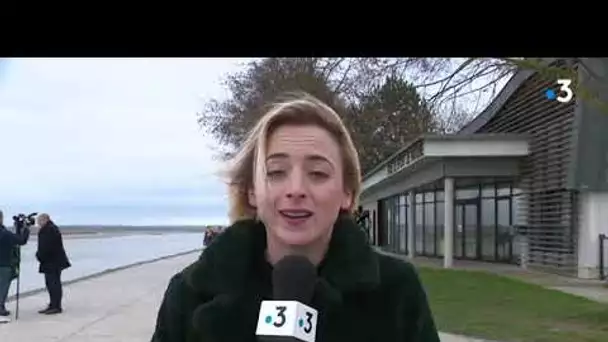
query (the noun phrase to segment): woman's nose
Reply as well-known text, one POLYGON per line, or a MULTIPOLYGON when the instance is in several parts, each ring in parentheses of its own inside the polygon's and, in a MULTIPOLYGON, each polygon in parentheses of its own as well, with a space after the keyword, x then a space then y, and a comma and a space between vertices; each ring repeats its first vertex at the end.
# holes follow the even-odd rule
POLYGON ((302 198, 306 197, 304 180, 301 172, 295 172, 290 175, 288 187, 287 192, 287 198, 302 198))

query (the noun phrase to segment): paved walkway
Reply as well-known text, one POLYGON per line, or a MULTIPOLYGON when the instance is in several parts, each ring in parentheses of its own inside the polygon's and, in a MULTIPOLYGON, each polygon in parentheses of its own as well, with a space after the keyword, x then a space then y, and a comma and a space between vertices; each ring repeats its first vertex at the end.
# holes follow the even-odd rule
MULTIPOLYGON (((20 299, 20 319, 0 326, 0 341, 15 342, 19 341, 28 342, 149 342, 153 331, 157 310, 170 276, 197 258, 199 252, 193 253, 146 264, 88 279, 65 286, 64 314, 49 316, 37 314, 38 310, 46 306, 48 299, 47 293, 39 293, 20 299)), ((442 342, 454 342, 479 341, 446 334, 442 334, 442 342)), ((9 302, 9 309, 14 310, 15 302, 9 302)))

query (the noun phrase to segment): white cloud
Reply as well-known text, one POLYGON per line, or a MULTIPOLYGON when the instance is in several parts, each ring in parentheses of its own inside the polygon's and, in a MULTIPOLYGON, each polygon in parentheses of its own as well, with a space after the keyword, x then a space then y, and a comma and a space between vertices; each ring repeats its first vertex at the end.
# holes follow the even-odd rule
MULTIPOLYGON (((203 107, 202 95, 206 99, 226 96, 226 91, 220 84, 220 77, 239 69, 246 60, 210 59, 21 59, 9 61, 0 78, 0 208, 11 208, 36 206, 60 209, 88 203, 92 205, 121 205, 162 208, 163 203, 172 208, 182 202, 187 207, 195 203, 201 208, 208 207, 217 212, 183 214, 186 221, 193 222, 198 217, 223 217, 226 211, 214 203, 225 200, 225 188, 214 174, 220 165, 212 159, 213 153, 209 147, 214 142, 199 129, 195 114, 203 107), (169 198, 166 191, 176 189, 169 198)), ((121 219, 134 223, 142 221, 134 207, 132 216, 121 212, 121 219)), ((92 221, 109 220, 107 212, 101 218, 90 212, 92 221)), ((66 222, 72 221, 67 211, 61 215, 66 222)), ((168 222, 178 223, 180 218, 173 215, 168 222)), ((80 221, 89 219, 74 214, 80 221)))

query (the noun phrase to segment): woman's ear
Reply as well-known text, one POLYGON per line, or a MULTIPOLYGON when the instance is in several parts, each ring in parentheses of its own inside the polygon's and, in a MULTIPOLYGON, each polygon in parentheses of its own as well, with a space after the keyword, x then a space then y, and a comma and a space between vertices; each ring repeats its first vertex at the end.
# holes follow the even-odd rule
POLYGON ((249 188, 251 189, 247 190, 248 201, 249 205, 253 208, 257 208, 257 203, 254 189, 253 188, 249 188))
POLYGON ((341 205, 341 209, 345 211, 349 211, 351 207, 353 202, 353 198, 352 193, 351 191, 345 191, 343 195, 342 203, 341 205))

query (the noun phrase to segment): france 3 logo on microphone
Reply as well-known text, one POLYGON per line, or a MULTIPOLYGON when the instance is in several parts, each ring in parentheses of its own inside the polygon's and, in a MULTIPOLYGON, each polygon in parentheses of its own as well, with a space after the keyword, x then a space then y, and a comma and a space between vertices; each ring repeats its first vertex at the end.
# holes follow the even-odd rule
POLYGON ((292 338, 283 340, 293 341, 314 342, 316 337, 317 311, 310 307, 296 301, 263 301, 261 304, 256 332, 256 336, 292 338))
POLYGON ((567 103, 571 101, 574 95, 574 93, 571 87, 572 81, 571 79, 559 79, 555 82, 560 86, 557 92, 549 87, 545 92, 545 95, 548 100, 556 100, 562 103, 567 103))

